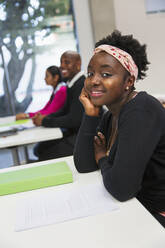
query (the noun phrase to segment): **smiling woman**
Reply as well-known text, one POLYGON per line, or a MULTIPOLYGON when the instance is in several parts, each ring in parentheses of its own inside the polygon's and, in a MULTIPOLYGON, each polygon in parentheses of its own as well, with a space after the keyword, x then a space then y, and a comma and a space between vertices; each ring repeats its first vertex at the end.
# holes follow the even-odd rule
POLYGON ((165 226, 165 217, 162 216, 165 209, 165 110, 159 101, 145 92, 137 92, 134 85, 137 79, 143 79, 146 75, 147 65, 149 64, 146 53, 146 46, 141 44, 131 35, 123 35, 118 31, 114 31, 113 33, 97 43, 94 53, 88 65, 88 74, 81 94, 80 99, 84 107, 85 113, 77 138, 74 154, 74 159, 76 167, 79 172, 89 172, 94 171, 100 168, 102 175, 104 184, 106 188, 114 197, 120 201, 125 201, 133 197, 137 197, 140 202, 148 209, 163 226, 165 226), (101 116, 100 111, 103 104, 109 109, 105 114, 101 116))
POLYGON ((95 106, 106 105, 107 107, 111 106, 112 109, 112 104, 114 104, 121 101, 121 99, 126 97, 128 92, 125 89, 132 86, 134 82, 133 78, 128 79, 130 81, 126 80, 123 82, 125 77, 127 73, 123 66, 113 57, 108 55, 106 52, 102 51, 100 52, 95 54, 92 58, 89 64, 88 69, 88 75, 85 86, 86 90, 88 93, 92 102, 95 106), (99 84, 101 80, 102 84, 99 84))
POLYGON ((53 90, 53 91, 49 100, 43 108, 35 112, 23 113, 18 113, 16 116, 16 120, 18 120, 32 118, 34 119, 40 117, 40 120, 42 120, 45 116, 58 111, 62 108, 65 103, 65 102, 67 95, 67 88, 65 83, 63 81, 62 83, 62 78, 60 70, 57 66, 51 66, 47 68, 45 74, 45 80, 46 84, 52 86, 53 90))

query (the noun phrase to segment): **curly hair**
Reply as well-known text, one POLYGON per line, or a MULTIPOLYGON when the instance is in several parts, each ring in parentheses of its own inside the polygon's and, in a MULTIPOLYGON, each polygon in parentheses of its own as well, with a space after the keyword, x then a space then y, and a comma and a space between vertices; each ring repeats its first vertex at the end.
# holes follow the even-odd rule
POLYGON ((138 40, 133 38, 133 35, 122 35, 120 31, 116 30, 111 33, 111 34, 97 42, 96 41, 95 48, 103 44, 110 45, 117 47, 125 51, 131 55, 134 61, 138 68, 138 75, 137 80, 139 79, 143 79, 146 77, 146 73, 145 73, 148 69, 147 65, 151 64, 148 62, 146 51, 146 45, 141 45, 138 40))

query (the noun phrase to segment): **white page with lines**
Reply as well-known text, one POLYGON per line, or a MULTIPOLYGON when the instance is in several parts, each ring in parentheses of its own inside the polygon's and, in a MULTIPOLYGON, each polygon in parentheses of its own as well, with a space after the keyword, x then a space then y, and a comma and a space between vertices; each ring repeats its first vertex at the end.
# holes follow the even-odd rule
POLYGON ((75 189, 65 189, 54 192, 43 192, 31 197, 28 197, 19 201, 16 211, 16 216, 15 231, 21 231, 50 224, 54 224, 75 219, 103 213, 118 209, 117 205, 114 201, 109 193, 107 192, 102 184, 98 183, 99 184, 92 184, 79 187, 75 189))

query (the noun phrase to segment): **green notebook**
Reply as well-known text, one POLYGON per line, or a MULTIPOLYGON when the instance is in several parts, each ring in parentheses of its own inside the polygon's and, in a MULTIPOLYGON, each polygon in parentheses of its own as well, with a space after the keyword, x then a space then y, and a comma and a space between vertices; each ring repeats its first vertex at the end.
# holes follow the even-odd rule
POLYGON ((0 173, 0 195, 12 194, 14 193, 27 191, 41 188, 46 187, 52 186, 69 183, 74 181, 73 180, 72 173, 69 167, 65 161, 61 162, 58 162, 50 164, 34 167, 30 168, 26 168, 15 171, 6 172, 4 173, 0 173))
POLYGON ((4 124, 0 124, 0 127, 5 127, 10 126, 21 125, 26 123, 30 120, 29 119, 25 119, 23 120, 19 120, 8 123, 4 124))

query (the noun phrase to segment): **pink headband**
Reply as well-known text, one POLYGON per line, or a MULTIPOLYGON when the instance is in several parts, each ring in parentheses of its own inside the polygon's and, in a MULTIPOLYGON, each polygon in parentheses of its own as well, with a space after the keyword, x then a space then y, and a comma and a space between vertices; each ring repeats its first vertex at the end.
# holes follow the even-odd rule
POLYGON ((135 77, 135 81, 137 79, 138 73, 138 69, 131 56, 131 55, 124 51, 116 47, 109 45, 104 44, 106 45, 101 45, 96 48, 95 47, 94 53, 97 53, 101 51, 104 51, 116 58, 130 74, 135 77))

